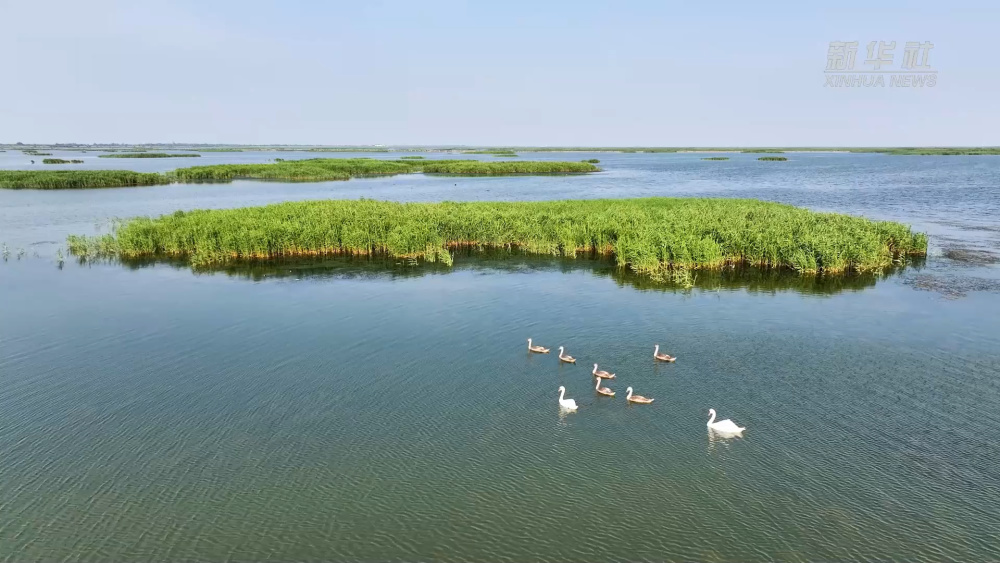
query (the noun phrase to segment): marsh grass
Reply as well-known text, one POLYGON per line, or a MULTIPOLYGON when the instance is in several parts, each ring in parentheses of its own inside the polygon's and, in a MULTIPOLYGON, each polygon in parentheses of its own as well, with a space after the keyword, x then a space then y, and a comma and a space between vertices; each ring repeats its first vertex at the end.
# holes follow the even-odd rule
POLYGON ((464 175, 559 174, 596 172, 598 168, 586 163, 536 161, 512 162, 483 162, 471 160, 415 160, 411 159, 383 160, 367 158, 351 158, 347 159, 321 159, 289 160, 266 164, 211 165, 178 169, 171 174, 180 181, 188 182, 211 181, 228 181, 239 178, 300 181, 320 181, 343 180, 356 177, 418 173, 464 175))
POLYGON ((200 154, 190 153, 162 153, 140 152, 124 152, 101 155, 99 155, 99 158, 177 158, 198 157, 202 156, 200 154))
POLYGON ((759 161, 788 161, 787 157, 760 157, 756 159, 759 161))
POLYGON ((920 148, 914 147, 903 147, 890 149, 883 151, 891 155, 944 155, 948 156, 963 155, 1000 155, 1000 147, 924 147, 920 148))
POLYGON ((729 160, 729 157, 706 157, 701 159, 701 160, 710 161, 724 161, 729 160))
POLYGON ((79 159, 67 160, 55 158, 47 158, 42 160, 43 164, 77 164, 85 162, 79 159))
POLYGON ((6 171, 0 170, 0 189, 76 189, 143 186, 166 184, 170 182, 169 178, 161 174, 114 170, 84 170, 6 171))
POLYGON ((482 149, 478 150, 464 151, 464 154, 479 154, 499 156, 515 157, 519 155, 514 150, 510 149, 482 149))
POLYGON ((72 236, 67 239, 70 251, 81 258, 112 256, 122 259, 169 257, 189 260, 194 267, 206 267, 240 261, 316 256, 387 256, 407 260, 450 264, 454 250, 507 250, 530 254, 572 257, 589 255, 613 258, 618 266, 652 279, 685 283, 694 270, 740 265, 793 270, 800 273, 838 273, 873 271, 905 263, 908 257, 926 254, 927 238, 899 223, 874 221, 840 214, 818 213, 782 204, 751 200, 674 198, 582 200, 538 202, 400 203, 367 200, 291 202, 259 207, 174 213, 156 218, 136 218, 119 224, 112 234, 92 237, 72 236))

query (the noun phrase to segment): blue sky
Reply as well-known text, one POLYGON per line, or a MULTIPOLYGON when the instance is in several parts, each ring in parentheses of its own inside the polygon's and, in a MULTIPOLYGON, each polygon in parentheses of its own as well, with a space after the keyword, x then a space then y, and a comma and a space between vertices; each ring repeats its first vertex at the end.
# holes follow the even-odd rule
POLYGON ((0 0, 4 31, 0 36, 5 80, 0 92, 0 142, 181 142, 327 144, 644 145, 660 146, 783 145, 1000 145, 1000 63, 996 41, 1000 7, 997 3, 927 2, 587 2, 332 2, 308 1, 34 2, 0 0), (869 40, 896 41, 895 64, 898 69, 905 41, 932 41, 930 65, 939 72, 935 88, 831 88, 823 86, 828 44, 835 40, 857 40, 859 71, 869 40))

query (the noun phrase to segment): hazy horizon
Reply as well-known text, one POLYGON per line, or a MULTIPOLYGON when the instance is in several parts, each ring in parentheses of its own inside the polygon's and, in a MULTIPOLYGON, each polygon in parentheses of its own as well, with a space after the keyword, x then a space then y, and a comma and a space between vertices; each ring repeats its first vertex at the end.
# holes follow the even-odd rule
POLYGON ((316 2, 236 2, 139 4, 119 1, 23 3, 1 0, 10 31, 0 37, 0 50, 8 54, 8 87, 0 91, 0 136, 12 143, 190 143, 260 145, 525 146, 780 147, 1000 146, 1000 107, 993 101, 1000 84, 991 41, 1000 7, 989 4, 912 2, 893 4, 846 1, 833 6, 779 2, 768 5, 718 4, 711 9, 685 4, 588 2, 538 4, 514 1, 497 5, 448 1, 415 4, 396 2, 332 5, 316 2), (832 41, 857 41, 857 71, 866 70, 868 41, 895 41, 892 68, 900 68, 906 42, 930 42, 928 66, 937 72, 934 87, 891 87, 895 74, 865 74, 886 80, 886 86, 835 87, 825 83, 832 41))

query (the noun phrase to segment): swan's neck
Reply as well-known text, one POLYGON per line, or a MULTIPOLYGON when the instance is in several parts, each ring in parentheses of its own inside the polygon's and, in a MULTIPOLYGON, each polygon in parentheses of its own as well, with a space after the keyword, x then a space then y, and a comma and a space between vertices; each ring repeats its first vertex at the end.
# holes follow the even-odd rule
POLYGON ((654 355, 657 355, 658 353, 659 347, 660 346, 656 345, 654 351, 654 355))
POLYGON ((601 385, 601 380, 599 379, 597 379, 597 383, 595 389, 600 389, 601 385))
POLYGON ((627 398, 631 398, 633 392, 630 388, 628 391, 627 398))
POLYGON ((596 374, 597 372, 597 365, 595 365, 592 373, 596 374))
POLYGON ((714 423, 716 417, 716 413, 714 411, 710 413, 710 418, 708 421, 707 425, 710 426, 714 423))
POLYGON ((563 390, 560 390, 560 401, 563 401, 564 399, 565 389, 561 389, 563 390))

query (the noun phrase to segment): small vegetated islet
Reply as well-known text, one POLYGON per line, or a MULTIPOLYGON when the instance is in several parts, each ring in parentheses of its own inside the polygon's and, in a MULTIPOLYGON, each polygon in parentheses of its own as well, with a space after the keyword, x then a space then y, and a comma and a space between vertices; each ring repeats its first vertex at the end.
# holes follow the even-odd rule
POLYGON ((74 171, 66 170, 22 171, 16 170, 12 171, 0 170, 0 188, 5 189, 81 189, 115 187, 149 186, 170 183, 170 179, 165 175, 154 173, 145 173, 117 170, 86 170, 74 171))
POLYGON ((82 163, 85 161, 77 159, 67 160, 55 158, 46 158, 41 161, 45 164, 77 164, 82 163))
POLYGON ((268 164, 246 164, 201 166, 178 169, 171 174, 179 181, 186 182, 213 181, 228 181, 239 178, 272 180, 313 181, 346 180, 353 177, 418 173, 464 175, 566 174, 596 172, 598 168, 587 163, 546 161, 501 162, 484 162, 472 160, 414 160, 410 159, 384 160, 365 158, 349 158, 345 159, 320 159, 286 160, 268 164))
POLYGON ((518 251, 532 254, 574 257, 582 255, 613 257, 617 264, 645 277, 670 280, 675 268, 696 269, 743 265, 794 270, 803 273, 831 273, 875 271, 905 262, 909 256, 926 254, 927 237, 899 223, 811 211, 779 203, 736 199, 650 198, 646 199, 545 201, 541 202, 400 203, 367 200, 347 201, 326 200, 283 203, 259 207, 181 212, 156 218, 137 218, 120 223, 112 234, 92 237, 70 236, 67 244, 74 255, 85 257, 111 256, 124 259, 163 257, 188 259, 194 267, 218 265, 233 261, 307 256, 340 255, 385 256, 451 264, 453 249, 518 251))
POLYGON ((772 157, 768 156, 766 157, 760 157, 756 160, 761 161, 788 161, 787 157, 772 157))
POLYGON ((717 156, 715 157, 706 157, 701 159, 701 160, 712 161, 724 161, 729 160, 729 157, 723 157, 717 156))

